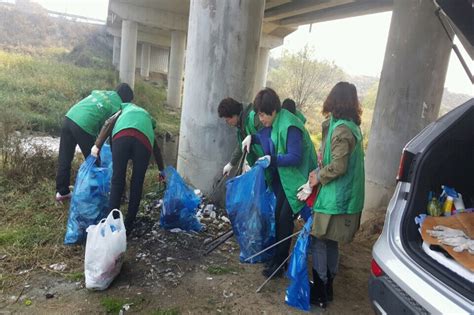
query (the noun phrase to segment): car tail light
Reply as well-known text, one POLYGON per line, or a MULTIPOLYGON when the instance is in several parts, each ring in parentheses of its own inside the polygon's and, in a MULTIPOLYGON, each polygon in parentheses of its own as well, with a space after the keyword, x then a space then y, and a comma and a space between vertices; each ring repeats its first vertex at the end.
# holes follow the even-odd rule
POLYGON ((376 277, 382 276, 384 273, 383 271, 373 258, 372 257, 371 264, 371 270, 372 274, 376 277))
POLYGON ((411 164, 413 160, 413 154, 409 152, 404 149, 401 156, 400 161, 398 172, 396 179, 398 181, 402 181, 407 182, 408 180, 408 176, 411 164))

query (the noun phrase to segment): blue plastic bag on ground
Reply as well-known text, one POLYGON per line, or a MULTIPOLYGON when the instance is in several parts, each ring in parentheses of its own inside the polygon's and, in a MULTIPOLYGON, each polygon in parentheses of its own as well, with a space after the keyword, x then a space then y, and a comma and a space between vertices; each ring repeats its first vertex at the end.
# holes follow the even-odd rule
POLYGON ((188 231, 201 231, 202 226, 196 216, 196 210, 200 202, 200 198, 196 195, 192 189, 188 187, 177 171, 173 167, 169 166, 165 168, 165 173, 167 185, 163 200, 163 205, 160 218, 160 226, 166 229, 180 228, 180 229, 188 231))
POLYGON ((70 206, 66 232, 64 242, 67 245, 80 243, 84 241, 86 236, 86 230, 88 226, 97 224, 103 217, 107 216, 111 183, 112 171, 112 158, 110 146, 106 143, 100 151, 101 163, 100 167, 96 165, 96 158, 90 154, 81 165, 77 175, 70 206))
POLYGON ((308 220, 305 224, 299 235, 294 247, 290 261, 289 267, 287 272, 287 276, 290 280, 290 284, 286 290, 285 302, 289 305, 305 311, 310 311, 310 288, 307 264, 307 253, 310 243, 310 233, 312 225, 312 216, 308 220))
MULTIPOLYGON (((258 161, 252 169, 246 173, 228 180, 226 183, 226 205, 228 214, 231 221, 233 230, 240 247, 240 261, 244 263, 247 258, 271 245, 275 242, 275 217, 274 210, 276 202, 274 192, 267 190, 265 182, 265 167, 268 166, 268 161, 258 161)), ((274 256, 274 248, 269 250, 253 258, 248 262, 252 263, 263 262, 268 260, 274 256)))

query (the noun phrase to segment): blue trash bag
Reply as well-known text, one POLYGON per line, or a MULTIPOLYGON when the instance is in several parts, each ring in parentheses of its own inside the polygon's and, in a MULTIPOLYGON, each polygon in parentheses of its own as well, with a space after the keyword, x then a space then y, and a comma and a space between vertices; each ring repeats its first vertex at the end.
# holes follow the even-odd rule
POLYGON ((290 261, 289 267, 287 272, 287 276, 290 280, 290 284, 286 290, 285 302, 289 305, 305 311, 310 311, 310 287, 307 266, 307 254, 310 243, 310 234, 312 223, 312 216, 308 220, 305 224, 299 235, 294 247, 290 261))
POLYGON ((101 163, 100 167, 96 165, 96 158, 90 154, 82 164, 77 175, 70 206, 66 232, 64 242, 67 245, 82 243, 85 239, 86 235, 85 231, 89 225, 95 225, 103 218, 107 216, 109 204, 109 200, 112 172, 112 158, 110 146, 105 143, 100 152, 101 163))
POLYGON ((160 219, 160 226, 166 229, 180 228, 180 229, 188 231, 192 230, 198 232, 202 230, 202 226, 196 216, 196 210, 201 201, 199 197, 194 193, 193 189, 189 188, 176 170, 173 167, 169 166, 164 169, 165 172, 167 187, 164 194, 163 203, 160 219))
MULTIPOLYGON (((268 166, 268 161, 264 161, 258 161, 252 169, 246 173, 228 180, 226 183, 226 202, 227 212, 232 225, 233 230, 240 247, 240 261, 243 262, 249 257, 275 243, 275 216, 274 212, 276 200, 273 192, 266 188, 264 169, 268 166)), ((255 263, 267 261, 273 257, 274 253, 274 247, 248 261, 248 263, 255 263)))

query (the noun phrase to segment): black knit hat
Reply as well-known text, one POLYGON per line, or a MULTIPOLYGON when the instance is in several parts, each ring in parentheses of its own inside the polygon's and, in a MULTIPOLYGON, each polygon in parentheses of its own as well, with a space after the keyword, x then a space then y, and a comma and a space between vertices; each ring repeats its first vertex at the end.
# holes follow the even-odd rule
POLYGON ((120 83, 116 88, 115 90, 122 100, 123 103, 127 103, 132 101, 134 96, 133 90, 131 88, 127 83, 120 83))

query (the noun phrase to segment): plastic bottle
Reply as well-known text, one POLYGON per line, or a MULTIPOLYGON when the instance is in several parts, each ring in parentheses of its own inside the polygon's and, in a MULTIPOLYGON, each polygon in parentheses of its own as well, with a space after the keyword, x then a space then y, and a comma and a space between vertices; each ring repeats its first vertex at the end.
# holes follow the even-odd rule
POLYGON ((451 212, 453 205, 453 197, 448 195, 445 202, 444 201, 443 208, 443 212, 444 216, 451 216, 451 212))
POLYGON ((442 212, 441 207, 436 197, 432 197, 427 206, 427 211, 430 216, 441 216, 442 214, 442 212))

